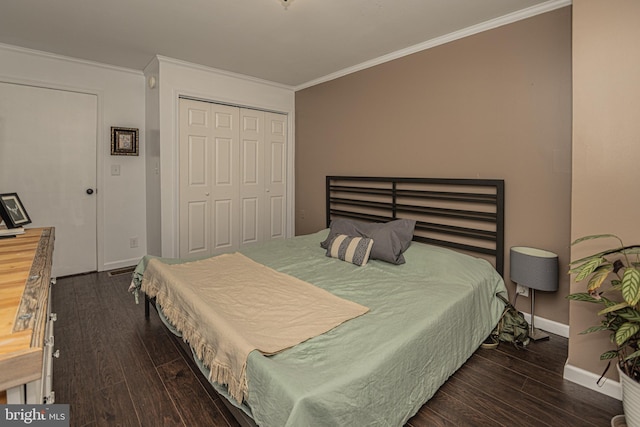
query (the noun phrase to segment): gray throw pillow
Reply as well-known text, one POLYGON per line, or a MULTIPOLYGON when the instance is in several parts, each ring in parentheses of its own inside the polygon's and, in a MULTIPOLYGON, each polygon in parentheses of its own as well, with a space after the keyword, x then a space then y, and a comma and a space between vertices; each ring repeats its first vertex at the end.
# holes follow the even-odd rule
POLYGON ((325 241, 321 242, 321 247, 327 249, 331 241, 339 234, 344 234, 348 236, 363 237, 370 238, 374 241, 370 256, 371 259, 377 259, 394 264, 404 264, 405 260, 402 254, 410 245, 412 239, 416 221, 408 219, 401 219, 392 221, 385 223, 372 223, 347 219, 339 218, 331 221, 329 235, 325 241))

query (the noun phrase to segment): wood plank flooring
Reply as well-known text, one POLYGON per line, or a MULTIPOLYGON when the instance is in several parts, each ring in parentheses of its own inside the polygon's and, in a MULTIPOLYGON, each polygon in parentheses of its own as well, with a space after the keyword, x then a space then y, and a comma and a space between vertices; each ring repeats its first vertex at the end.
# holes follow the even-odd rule
MULTIPOLYGON (((143 304, 137 305, 127 290, 130 279, 128 274, 110 277, 105 272, 59 279, 53 287, 53 309, 59 317, 55 325, 55 343, 61 354, 54 362, 54 388, 57 403, 70 403, 71 426, 238 426, 215 392, 184 353, 177 341, 162 325, 154 309, 149 320, 145 320, 143 304)), ((611 417, 623 412, 620 402, 562 379, 562 373, 567 353, 567 339, 553 335, 549 341, 533 343, 523 352, 503 343, 495 350, 479 349, 461 369, 446 382, 432 399, 407 423, 407 427, 449 426, 609 426, 611 417)))

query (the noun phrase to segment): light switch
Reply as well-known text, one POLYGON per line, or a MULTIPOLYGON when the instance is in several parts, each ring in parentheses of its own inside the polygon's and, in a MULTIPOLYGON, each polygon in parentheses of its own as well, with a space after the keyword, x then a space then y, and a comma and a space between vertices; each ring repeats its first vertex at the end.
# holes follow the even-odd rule
POLYGON ((120 174, 120 165, 111 165, 111 175, 114 176, 119 176, 120 174))

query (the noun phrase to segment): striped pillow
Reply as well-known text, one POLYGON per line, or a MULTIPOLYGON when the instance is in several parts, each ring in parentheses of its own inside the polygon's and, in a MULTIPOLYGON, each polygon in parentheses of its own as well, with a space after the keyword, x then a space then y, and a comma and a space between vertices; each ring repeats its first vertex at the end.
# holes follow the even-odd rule
POLYGON ((335 258, 352 263, 359 266, 363 266, 367 263, 373 244, 373 240, 369 238, 348 236, 343 234, 339 234, 332 240, 327 249, 326 256, 335 258))

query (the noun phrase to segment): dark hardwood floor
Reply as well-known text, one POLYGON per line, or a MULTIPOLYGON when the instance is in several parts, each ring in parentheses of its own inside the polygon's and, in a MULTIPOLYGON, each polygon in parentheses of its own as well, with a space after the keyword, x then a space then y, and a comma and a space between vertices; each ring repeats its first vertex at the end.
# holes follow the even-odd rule
MULTIPOLYGON (((53 384, 57 403, 70 403, 71 426, 238 426, 235 421, 211 387, 180 348, 177 341, 162 325, 156 313, 152 310, 150 319, 145 321, 143 304, 137 305, 127 290, 131 277, 127 274, 110 277, 106 272, 59 279, 52 289, 53 309, 59 317, 55 325, 55 347, 60 350, 60 358, 55 360, 53 384)), ((611 417, 622 412, 621 402, 564 380, 562 374, 567 352, 567 339, 553 335, 549 341, 533 343, 524 351, 502 343, 497 349, 479 349, 463 367, 445 383, 433 398, 408 422, 408 426, 609 426, 611 417)))

